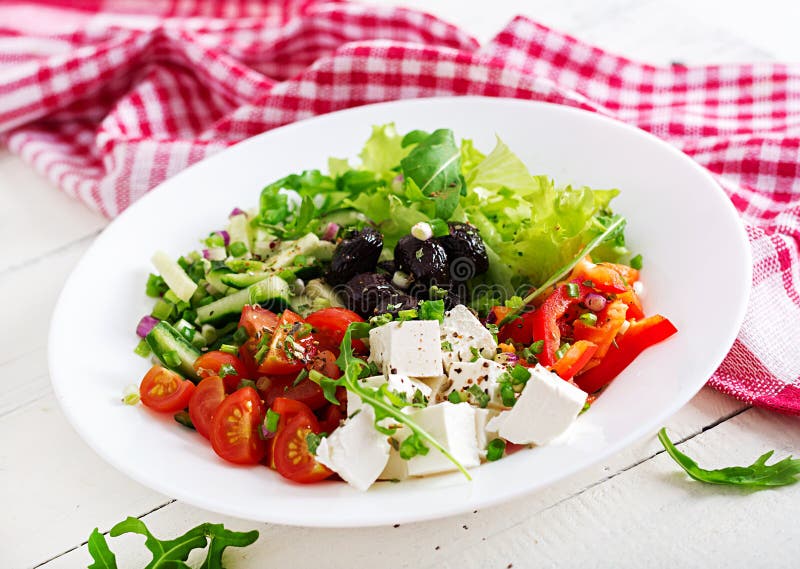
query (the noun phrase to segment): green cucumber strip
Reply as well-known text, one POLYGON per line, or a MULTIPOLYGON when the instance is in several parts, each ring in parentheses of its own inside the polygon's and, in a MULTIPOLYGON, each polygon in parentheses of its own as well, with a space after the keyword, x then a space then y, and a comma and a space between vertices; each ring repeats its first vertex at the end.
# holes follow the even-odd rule
POLYGON ((198 319, 198 324, 217 323, 239 318, 245 305, 250 304, 258 304, 280 311, 289 305, 290 293, 289 285, 282 279, 276 276, 271 276, 248 287, 197 309, 198 319))
POLYGON ((186 377, 195 381, 199 379, 193 367, 195 361, 202 353, 186 339, 177 329, 165 322, 159 322, 148 334, 145 339, 153 352, 166 367, 175 371, 186 377), (177 361, 173 361, 172 357, 165 357, 166 352, 177 355, 177 361))

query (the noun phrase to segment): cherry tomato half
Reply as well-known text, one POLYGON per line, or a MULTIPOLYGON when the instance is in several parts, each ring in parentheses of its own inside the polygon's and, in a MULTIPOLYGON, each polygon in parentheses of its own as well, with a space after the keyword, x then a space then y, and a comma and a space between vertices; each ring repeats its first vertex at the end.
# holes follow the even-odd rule
POLYGON ((222 378, 224 383, 225 389, 228 393, 235 391, 242 379, 250 377, 246 367, 239 358, 234 355, 220 351, 211 351, 201 355, 194 363, 194 367, 200 377, 218 376, 222 378))
POLYGON ((285 310, 281 315, 276 328, 273 332, 269 349, 264 358, 260 362, 258 368, 259 373, 268 375, 275 374, 281 375, 299 372, 313 356, 315 350, 313 337, 308 330, 301 336, 302 325, 306 323, 300 316, 289 310, 285 310))
MULTIPOLYGON (((342 339, 349 325, 354 322, 364 322, 363 318, 356 313, 345 308, 334 307, 320 310, 310 314, 305 321, 312 325, 314 337, 322 350, 333 350, 338 353, 342 339)), ((365 344, 360 340, 352 340, 352 348, 358 353, 365 352, 365 344)))
POLYGON ((226 396, 224 381, 219 376, 209 376, 200 381, 189 401, 189 413, 192 423, 197 431, 205 438, 209 438, 211 425, 214 414, 226 396))
POLYGON ((314 416, 303 413, 299 413, 290 418, 285 424, 281 425, 275 438, 272 453, 273 460, 276 470, 286 478, 299 483, 313 483, 327 478, 333 474, 331 470, 316 461, 308 446, 307 438, 309 434, 316 434, 320 432, 318 422, 314 416))
POLYGON ((267 453, 267 444, 259 435, 258 430, 265 414, 265 410, 257 391, 251 387, 245 387, 238 390, 223 400, 213 415, 210 432, 210 441, 215 451, 221 458, 237 464, 258 464, 267 453))
POLYGON ((158 412, 172 413, 182 410, 187 406, 195 388, 194 383, 183 378, 177 373, 156 364, 145 375, 140 385, 140 395, 142 403, 146 406, 158 412))

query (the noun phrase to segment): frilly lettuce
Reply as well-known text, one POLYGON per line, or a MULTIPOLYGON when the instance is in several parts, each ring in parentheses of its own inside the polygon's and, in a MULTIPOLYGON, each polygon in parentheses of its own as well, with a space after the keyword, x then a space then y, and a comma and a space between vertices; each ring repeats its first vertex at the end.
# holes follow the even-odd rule
MULTIPOLYGON (((369 218, 384 234, 385 246, 389 249, 418 222, 433 218, 468 221, 478 228, 488 248, 490 271, 482 280, 501 289, 501 294, 509 295, 523 287, 539 284, 578 253, 583 246, 605 229, 611 218, 610 202, 618 194, 617 190, 595 190, 585 187, 557 187, 549 177, 531 175, 524 163, 498 138, 494 148, 487 156, 480 152, 469 139, 457 146, 452 131, 442 128, 433 132, 413 131, 401 137, 392 123, 375 127, 359 156, 360 164, 354 166, 344 159, 330 158, 328 176, 315 170, 288 176, 262 190, 260 214, 254 223, 269 227, 283 238, 293 238, 312 228, 327 216, 342 210, 357 211, 369 218), (292 190, 298 194, 300 205, 293 207, 284 190, 292 190)), ((628 254, 623 233, 619 231, 592 253, 596 259, 616 261, 628 254)))

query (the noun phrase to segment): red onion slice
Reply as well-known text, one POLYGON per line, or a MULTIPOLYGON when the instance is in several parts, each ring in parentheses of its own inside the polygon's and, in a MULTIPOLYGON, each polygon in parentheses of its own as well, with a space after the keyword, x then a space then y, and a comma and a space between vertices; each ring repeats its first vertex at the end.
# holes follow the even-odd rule
POLYGON ((137 326, 136 332, 139 337, 145 338, 155 325, 159 323, 158 319, 150 315, 146 315, 142 317, 137 326))

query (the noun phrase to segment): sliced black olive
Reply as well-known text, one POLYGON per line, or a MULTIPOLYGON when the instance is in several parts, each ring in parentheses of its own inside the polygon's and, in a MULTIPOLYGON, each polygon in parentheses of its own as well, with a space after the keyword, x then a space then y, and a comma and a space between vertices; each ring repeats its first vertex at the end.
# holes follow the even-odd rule
POLYGON ((452 281, 465 282, 475 276, 485 273, 489 267, 489 263, 485 245, 477 228, 469 224, 457 222, 449 222, 450 234, 438 239, 446 252, 449 266, 449 275, 452 281))
POLYGON ((367 273, 357 275, 349 281, 342 289, 343 296, 347 307, 365 318, 385 312, 391 312, 396 313, 397 311, 417 307, 417 300, 403 293, 393 286, 386 275, 375 273, 367 273))
POLYGON ((445 285, 449 283, 448 272, 447 255, 443 246, 433 239, 422 241, 408 234, 400 239, 394 250, 394 258, 397 268, 411 275, 416 282, 426 287, 433 285, 445 285))
POLYGON ((344 284, 358 274, 374 272, 383 247, 383 238, 380 232, 368 226, 359 231, 353 231, 347 234, 344 240, 338 244, 334 252, 329 271, 326 276, 326 280, 333 285, 344 284))

